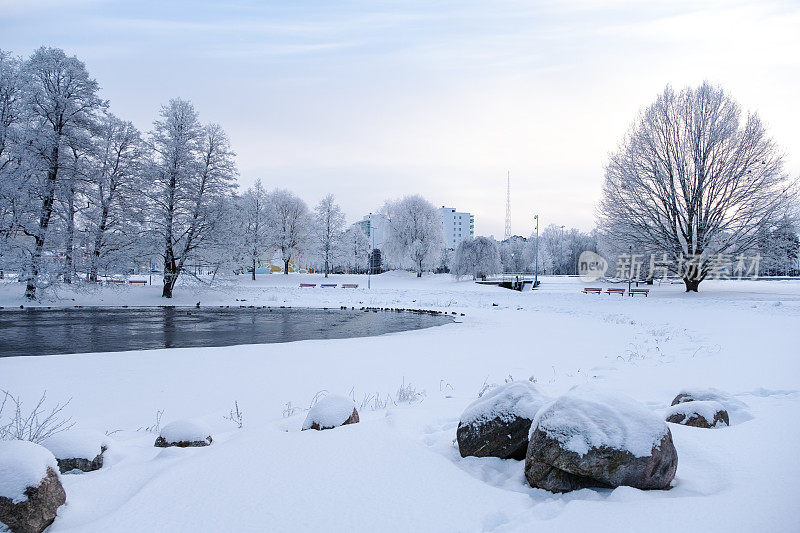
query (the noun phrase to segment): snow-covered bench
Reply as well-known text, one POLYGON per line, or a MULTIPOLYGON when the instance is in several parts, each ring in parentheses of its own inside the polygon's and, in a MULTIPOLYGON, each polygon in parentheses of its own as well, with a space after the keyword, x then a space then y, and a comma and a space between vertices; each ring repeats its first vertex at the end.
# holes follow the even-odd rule
POLYGON ((358 284, 342 284, 342 288, 358 288, 358 284))
POLYGON ((591 293, 600 295, 602 291, 602 288, 598 288, 586 287, 588 288, 584 288, 582 292, 587 294, 591 293))
POLYGON ((620 296, 624 296, 625 290, 626 289, 620 288, 610 288, 605 292, 608 294, 619 294, 620 296))
POLYGON ((312 287, 310 288, 316 287, 316 284, 308 283, 300 283, 300 286, 301 288, 306 287, 312 287))
POLYGON ((641 294, 647 297, 649 292, 649 289, 634 288, 630 288, 629 294, 631 297, 635 294, 641 294))
POLYGON ((338 285, 336 284, 320 284, 321 288, 334 288, 338 285))

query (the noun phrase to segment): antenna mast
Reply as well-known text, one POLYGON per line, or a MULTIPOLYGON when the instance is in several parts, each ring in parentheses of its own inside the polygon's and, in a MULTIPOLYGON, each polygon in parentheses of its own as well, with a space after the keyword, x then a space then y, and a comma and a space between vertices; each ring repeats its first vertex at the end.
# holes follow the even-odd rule
POLYGON ((511 235, 511 209, 510 186, 510 171, 508 171, 507 182, 507 194, 506 209, 505 228, 504 239, 508 239, 511 235))

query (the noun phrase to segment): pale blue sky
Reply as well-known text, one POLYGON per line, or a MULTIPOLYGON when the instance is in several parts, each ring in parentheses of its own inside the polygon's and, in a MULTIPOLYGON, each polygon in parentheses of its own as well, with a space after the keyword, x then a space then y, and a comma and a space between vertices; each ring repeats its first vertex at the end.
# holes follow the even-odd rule
POLYGON ((511 170, 513 231, 524 235, 532 231, 532 215, 538 211, 543 225, 554 223, 591 229, 608 152, 614 149, 639 109, 652 101, 668 82, 678 87, 707 80, 724 85, 745 108, 758 111, 787 155, 788 171, 800 175, 800 109, 796 95, 800 81, 800 2, 611 1, 543 2, 228 2, 224 3, 78 0, 0 0, 0 47, 23 56, 42 44, 60 47, 84 60, 117 114, 147 131, 162 104, 175 95, 193 100, 203 120, 219 122, 231 134, 244 187, 260 176, 268 187, 289 187, 312 205, 328 192, 334 192, 352 222, 390 198, 418 192, 434 203, 474 212, 479 234, 503 236, 506 170, 511 170))

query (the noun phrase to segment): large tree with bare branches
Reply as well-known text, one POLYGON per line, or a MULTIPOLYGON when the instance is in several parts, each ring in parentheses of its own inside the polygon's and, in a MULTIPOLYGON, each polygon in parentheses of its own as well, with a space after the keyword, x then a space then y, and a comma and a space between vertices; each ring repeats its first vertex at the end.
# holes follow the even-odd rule
POLYGON ((696 88, 686 88, 676 93, 669 85, 655 102, 640 113, 616 153, 612 154, 607 165, 602 200, 599 207, 600 226, 607 238, 626 251, 630 245, 638 252, 667 257, 666 266, 683 279, 687 291, 697 291, 700 282, 708 276, 712 263, 723 257, 734 258, 751 250, 757 241, 760 229, 782 211, 790 198, 793 185, 784 172, 781 155, 756 113, 749 113, 743 118, 739 105, 722 89, 706 82, 696 88))

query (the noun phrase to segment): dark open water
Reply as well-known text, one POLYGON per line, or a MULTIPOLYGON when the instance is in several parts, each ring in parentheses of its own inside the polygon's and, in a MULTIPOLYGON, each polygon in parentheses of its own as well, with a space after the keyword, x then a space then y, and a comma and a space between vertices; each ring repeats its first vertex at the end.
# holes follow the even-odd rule
POLYGON ((88 308, 0 310, 0 357, 119 351, 182 347, 214 347, 247 344, 275 343, 312 339, 331 339, 370 336, 425 328, 452 322, 452 318, 442 315, 435 316, 408 312, 369 312, 354 310, 235 308, 96 308, 88 308))

